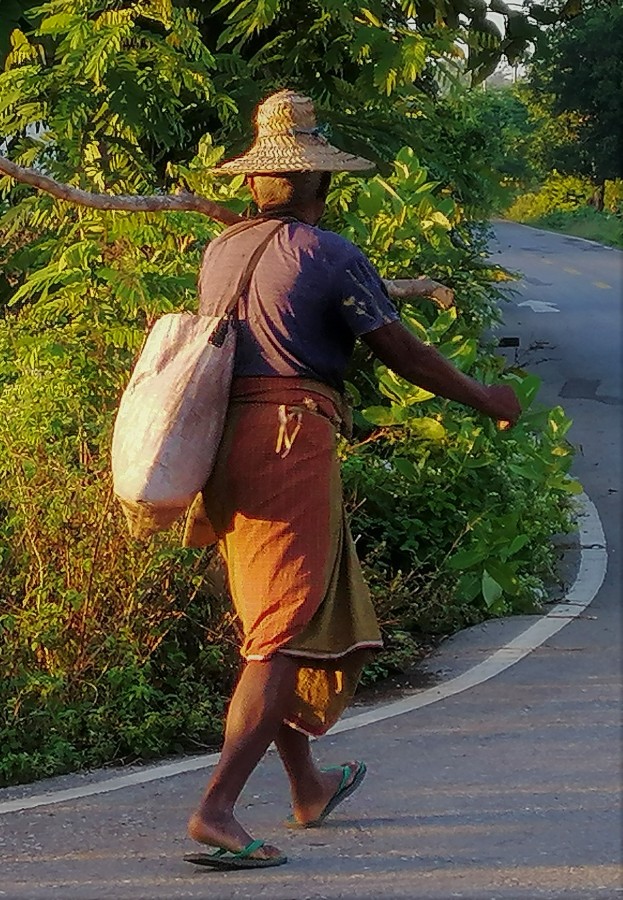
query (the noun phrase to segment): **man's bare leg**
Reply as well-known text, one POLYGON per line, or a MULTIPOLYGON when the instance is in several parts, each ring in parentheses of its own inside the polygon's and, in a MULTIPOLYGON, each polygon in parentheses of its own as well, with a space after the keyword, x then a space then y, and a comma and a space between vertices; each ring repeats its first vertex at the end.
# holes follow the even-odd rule
MULTIPOLYGON (((284 710, 288 708, 294 693, 298 663, 287 656, 277 654, 268 660, 247 662, 231 700, 226 723, 225 739, 219 762, 213 773, 200 806, 189 820, 188 835, 197 841, 236 852, 250 843, 252 838, 234 817, 234 806, 247 780, 271 743, 275 740, 283 719, 284 710)), ((276 848, 263 847, 264 855, 278 855, 276 848)))
MULTIPOLYGON (((299 824, 305 824, 318 818, 339 787, 343 774, 339 771, 322 772, 316 765, 312 757, 309 738, 304 734, 283 723, 275 738, 275 743, 290 781, 293 812, 295 818, 299 824)), ((351 767, 350 779, 346 781, 347 786, 355 776, 358 763, 352 762, 347 764, 351 767)))

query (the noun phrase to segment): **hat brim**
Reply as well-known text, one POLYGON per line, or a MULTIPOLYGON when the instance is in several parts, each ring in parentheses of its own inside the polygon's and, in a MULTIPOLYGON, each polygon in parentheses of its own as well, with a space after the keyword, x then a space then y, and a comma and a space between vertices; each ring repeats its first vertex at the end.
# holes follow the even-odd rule
POLYGON ((278 135, 258 140, 248 152, 223 163, 212 171, 228 174, 268 174, 301 171, 325 171, 329 172, 370 171, 375 169, 375 164, 368 160, 342 151, 327 142, 323 137, 309 134, 296 134, 294 135, 278 135))

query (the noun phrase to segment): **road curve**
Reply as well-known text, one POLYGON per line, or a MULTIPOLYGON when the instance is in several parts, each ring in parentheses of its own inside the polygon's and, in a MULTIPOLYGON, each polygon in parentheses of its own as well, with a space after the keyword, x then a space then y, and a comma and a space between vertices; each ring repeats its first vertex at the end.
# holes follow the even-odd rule
MULTIPOLYGON (((205 897, 286 900, 392 898, 499 900, 612 900, 623 895, 620 878, 621 855, 619 714, 620 706, 620 611, 621 254, 573 239, 503 222, 496 225, 495 259, 527 274, 506 309, 503 335, 519 337, 518 361, 544 377, 543 400, 563 403, 575 420, 571 438, 579 447, 575 471, 598 508, 610 548, 607 577, 587 616, 579 617, 520 662, 493 679, 427 707, 324 739, 317 746, 319 757, 328 764, 364 757, 371 773, 361 789, 320 831, 289 832, 279 826, 288 811, 285 785, 275 756, 269 755, 246 789, 239 813, 255 834, 284 848, 292 862, 274 871, 223 874, 197 871, 182 862, 185 817, 200 791, 203 775, 192 772, 106 794, 13 813, 0 818, 2 860, 0 898, 32 900, 168 900, 205 897)), ((461 645, 464 655, 486 652, 482 636, 461 645)), ((0 793, 1 799, 42 790, 40 786, 0 793)), ((89 775, 62 781, 77 785, 89 775)))

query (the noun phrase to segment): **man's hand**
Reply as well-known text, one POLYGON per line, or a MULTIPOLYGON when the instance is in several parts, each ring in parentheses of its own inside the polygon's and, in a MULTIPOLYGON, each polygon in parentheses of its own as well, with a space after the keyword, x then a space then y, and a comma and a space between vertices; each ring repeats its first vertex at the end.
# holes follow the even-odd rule
POLYGON ((397 374, 415 384, 440 396, 465 404, 498 421, 499 428, 508 428, 516 423, 521 413, 521 409, 514 391, 509 385, 486 386, 462 373, 432 346, 423 343, 399 322, 394 322, 363 335, 363 339, 377 357, 397 374))
POLYGON ((485 403, 482 409, 484 413, 497 421, 498 426, 501 430, 505 430, 515 425, 521 414, 521 407, 514 391, 509 385, 494 385, 483 388, 486 392, 485 403))
POLYGON ((433 282, 434 286, 429 295, 431 299, 435 301, 436 305, 441 309, 446 310, 455 306, 455 295, 452 289, 440 283, 433 282))

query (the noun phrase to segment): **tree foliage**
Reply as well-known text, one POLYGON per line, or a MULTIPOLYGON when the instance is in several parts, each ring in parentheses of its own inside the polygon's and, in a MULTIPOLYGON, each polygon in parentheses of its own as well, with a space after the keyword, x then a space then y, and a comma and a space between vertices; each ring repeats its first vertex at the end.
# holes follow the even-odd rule
POLYGON ((596 186, 621 177, 623 172, 623 7, 617 2, 608 2, 591 6, 571 21, 552 28, 539 44, 529 72, 529 84, 533 93, 545 108, 546 116, 559 118, 559 126, 565 129, 563 139, 551 143, 544 159, 545 166, 570 174, 588 176, 596 186))
MULTIPOLYGON (((112 498, 108 450, 115 407, 137 350, 156 315, 196 305, 195 284, 201 251, 217 226, 193 213, 134 214, 78 208, 4 179, 0 237, 0 595, 4 598, 0 616, 0 777, 8 782, 133 755, 148 756, 204 744, 213 737, 234 666, 233 627, 209 554, 178 550, 178 534, 161 536, 147 549, 128 539, 112 498)), ((51 0, 28 14, 34 30, 13 29, 5 70, 0 76, 0 124, 11 158, 79 187, 118 193, 158 193, 186 187, 241 212, 249 201, 241 178, 219 179, 210 171, 218 159, 250 140, 250 112, 257 99, 286 82, 318 98, 335 141, 375 154, 385 165, 373 180, 337 177, 331 193, 327 224, 358 242, 387 278, 425 272, 457 290, 458 316, 441 314, 416 303, 404 304, 404 320, 426 341, 437 343, 459 366, 486 379, 500 377, 502 365, 481 342, 482 329, 496 321, 498 271, 484 264, 485 244, 469 227, 469 215, 488 206, 486 118, 431 89, 459 22, 419 18, 420 4, 379 4, 365 9, 343 2, 176 3, 165 0, 51 0)), ((502 436, 477 416, 414 390, 377 367, 361 352, 351 386, 358 405, 356 444, 343 448, 346 485, 389 647, 398 635, 451 628, 486 615, 530 608, 553 559, 546 537, 568 523, 568 495, 578 487, 566 477, 571 457, 563 412, 533 409, 536 382, 521 371, 511 372, 528 412, 520 429, 502 436)))
MULTIPOLYGON (((183 0, 168 0, 164 6, 181 8, 193 7, 199 15, 203 43, 215 53, 224 48, 230 57, 231 75, 240 78, 248 61, 256 71, 265 71, 278 56, 284 64, 282 74, 289 85, 301 78, 307 89, 312 83, 314 96, 323 91, 333 92, 332 73, 348 84, 360 76, 360 61, 367 60, 370 64, 364 78, 389 93, 402 82, 403 72, 412 82, 418 75, 424 60, 422 53, 426 46, 435 46, 434 58, 439 59, 439 51, 449 40, 461 39, 467 48, 467 65, 476 83, 486 77, 503 57, 513 65, 524 53, 529 43, 539 39, 542 26, 572 15, 578 0, 567 0, 545 9, 541 4, 531 4, 522 10, 510 6, 501 0, 372 0, 365 7, 357 0, 318 0, 302 5, 290 0, 263 0, 257 3, 235 0, 196 0, 191 4, 183 0), (320 70, 309 67, 307 62, 322 58, 326 65, 320 70), (496 13, 501 26, 491 20, 490 13, 496 13)), ((0 62, 4 62, 13 29, 28 30, 28 23, 36 18, 39 0, 3 0, 3 14, 0 26, 0 62)), ((120 3, 117 7, 138 5, 131 3, 120 3)))

